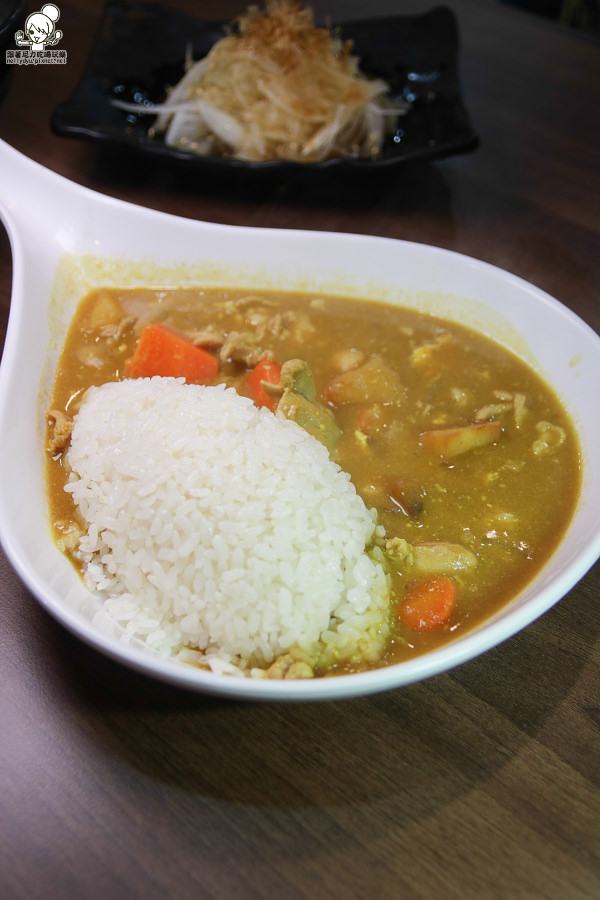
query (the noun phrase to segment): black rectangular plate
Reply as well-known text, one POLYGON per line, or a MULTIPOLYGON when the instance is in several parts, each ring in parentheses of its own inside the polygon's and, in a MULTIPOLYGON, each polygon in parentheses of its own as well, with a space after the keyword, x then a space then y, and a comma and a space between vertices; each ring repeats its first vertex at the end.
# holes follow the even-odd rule
POLYGON ((248 172, 248 178, 267 172, 288 175, 292 172, 330 169, 363 173, 401 164, 411 160, 431 160, 475 149, 479 142, 462 99, 458 73, 459 39, 456 18, 447 7, 437 7, 420 16, 402 16, 333 24, 343 39, 353 40, 353 53, 359 57, 362 72, 385 80, 391 87, 391 95, 411 102, 409 112, 400 118, 398 132, 387 139, 379 157, 372 159, 337 158, 311 164, 284 161, 250 162, 228 157, 202 156, 166 145, 162 138, 147 133, 154 116, 126 112, 112 105, 115 99, 138 103, 163 101, 167 86, 173 86, 183 75, 186 52, 190 47, 193 60, 201 59, 225 33, 225 23, 200 21, 176 10, 150 3, 109 0, 83 76, 70 97, 53 111, 50 127, 59 136, 88 140, 189 166, 195 170, 248 172))

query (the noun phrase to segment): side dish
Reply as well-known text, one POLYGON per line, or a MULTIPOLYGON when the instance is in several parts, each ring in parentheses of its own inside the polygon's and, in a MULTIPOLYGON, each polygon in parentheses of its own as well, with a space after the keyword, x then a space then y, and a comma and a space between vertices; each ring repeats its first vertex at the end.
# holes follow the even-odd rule
POLYGON ((567 413, 536 373, 503 348, 466 327, 395 306, 337 297, 209 289, 102 289, 81 300, 59 361, 48 425, 47 490, 54 537, 128 639, 139 639, 155 652, 216 671, 253 677, 298 678, 335 675, 394 663, 425 652, 474 627, 509 602, 550 556, 570 520, 580 489, 579 445, 567 413))
MULTIPOLYGON (((160 104, 131 107, 137 113, 158 114, 150 133, 164 135, 165 143, 203 155, 230 156, 249 161, 286 160, 312 162, 340 156, 376 157, 380 152, 384 135, 407 105, 397 102, 391 109, 385 81, 369 78, 360 70, 359 61, 351 52, 351 44, 327 28, 315 28, 312 11, 293 0, 270 0, 263 11, 254 5, 232 23, 227 35, 215 43, 207 56, 195 63, 188 60, 185 75, 178 84, 169 88, 166 100, 160 104)), ((130 105, 114 100, 115 105, 128 110, 130 105)))

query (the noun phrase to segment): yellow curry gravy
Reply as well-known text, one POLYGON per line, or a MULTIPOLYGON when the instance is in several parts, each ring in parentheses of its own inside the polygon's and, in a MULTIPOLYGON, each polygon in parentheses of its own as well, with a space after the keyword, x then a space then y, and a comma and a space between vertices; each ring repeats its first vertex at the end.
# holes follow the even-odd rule
MULTIPOLYGON (((70 328, 56 374, 52 408, 74 416, 86 387, 124 378, 124 362, 133 354, 141 330, 148 322, 162 322, 220 357, 218 379, 247 394, 246 372, 265 354, 279 361, 302 359, 313 374, 319 404, 332 411, 339 433, 332 456, 346 470, 367 505, 376 507, 388 538, 398 538, 400 547, 426 546, 451 555, 446 565, 457 588, 457 604, 449 622, 421 633, 398 623, 384 663, 400 661, 448 641, 501 608, 528 582, 553 551, 571 518, 580 488, 579 445, 567 413, 537 374, 511 353, 466 327, 395 306, 336 297, 283 293, 188 289, 110 289, 97 289, 82 300, 70 328), (451 558, 463 551, 470 564, 451 558)), ((77 517, 69 495, 62 490, 65 479, 61 451, 49 454, 47 475, 51 516, 59 542, 77 517)), ((407 587, 421 573, 401 555, 391 560, 394 603, 399 604, 407 587)))

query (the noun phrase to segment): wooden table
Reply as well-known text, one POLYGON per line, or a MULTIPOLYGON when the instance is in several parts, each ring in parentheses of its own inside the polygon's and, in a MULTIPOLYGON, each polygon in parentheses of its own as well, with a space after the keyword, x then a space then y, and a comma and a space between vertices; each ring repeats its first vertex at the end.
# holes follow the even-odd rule
MULTIPOLYGON (((0 896, 7 898, 266 898, 366 898, 439 898, 591 900, 600 896, 600 569, 598 565, 553 610, 520 634, 477 660, 423 683, 379 696, 313 705, 241 704, 187 694, 133 674, 83 646, 44 613, 1 557, 0 566, 0 896)), ((192 218, 244 225, 360 232, 414 240, 461 251, 510 270, 553 294, 600 331, 600 46, 589 38, 489 0, 448 0, 460 23, 462 90, 482 144, 476 152, 406 169, 377 190, 335 196, 299 195, 280 187, 255 196, 179 178, 167 169, 108 160, 92 145, 53 136, 49 116, 79 80, 103 9, 86 0, 64 0, 60 7, 66 66, 20 67, 0 111, 0 137, 53 170, 104 193, 192 218)), ((3 331, 9 308, 11 267, 8 240, 0 233, 0 306, 3 331)), ((314 7, 338 20, 365 17, 361 0, 320 0, 314 7)), ((225 18, 241 10, 239 2, 180 3, 174 5, 209 18, 225 18)), ((398 11, 393 0, 370 0, 368 16, 398 11)), ((407 1, 401 11, 425 11, 430 4, 407 1)))

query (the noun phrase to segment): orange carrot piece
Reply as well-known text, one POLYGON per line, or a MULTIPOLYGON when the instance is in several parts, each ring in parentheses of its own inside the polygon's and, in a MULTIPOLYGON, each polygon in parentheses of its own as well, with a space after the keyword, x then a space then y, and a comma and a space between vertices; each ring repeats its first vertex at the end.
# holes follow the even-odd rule
POLYGON ((181 335, 161 323, 150 323, 142 331, 135 352, 125 363, 125 375, 129 378, 140 378, 157 376, 170 377, 184 377, 187 383, 198 383, 213 379, 218 374, 219 364, 216 358, 181 335))
POLYGON ((272 384, 279 384, 281 377, 281 365, 276 361, 269 359, 263 359, 247 374, 247 383, 249 387, 253 401, 258 406, 264 406, 273 411, 277 404, 277 400, 266 392, 262 386, 262 382, 266 382, 272 384))
POLYGON ((399 619, 411 629, 417 631, 426 631, 444 625, 448 620, 456 604, 456 588, 452 579, 447 576, 435 576, 423 581, 417 582, 408 587, 399 612, 399 619))
POLYGON ((382 427, 383 421, 382 417, 383 407, 379 404, 374 404, 368 407, 360 409, 357 415, 356 421, 357 429, 368 436, 376 434, 377 430, 382 427))

